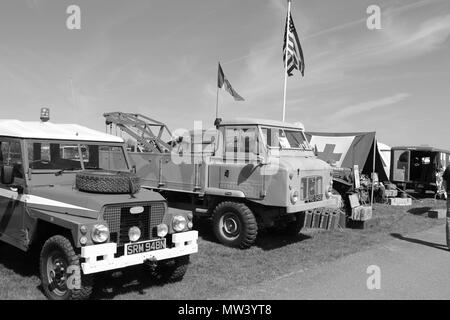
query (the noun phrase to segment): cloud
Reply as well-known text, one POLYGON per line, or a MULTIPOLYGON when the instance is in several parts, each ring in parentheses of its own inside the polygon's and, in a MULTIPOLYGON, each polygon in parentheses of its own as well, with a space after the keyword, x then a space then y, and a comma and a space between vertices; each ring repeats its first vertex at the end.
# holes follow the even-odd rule
POLYGON ((357 115, 363 113, 364 113, 380 108, 395 104, 411 96, 409 93, 400 93, 393 96, 388 97, 380 99, 374 100, 369 101, 353 105, 348 106, 331 115, 330 120, 336 121, 336 120, 357 115))
POLYGON ((421 54, 432 50, 438 48, 441 44, 445 42, 450 35, 450 14, 448 15, 431 19, 421 24, 420 28, 414 33, 409 34, 409 36, 403 36, 402 38, 396 46, 403 49, 411 53, 417 54, 421 54))

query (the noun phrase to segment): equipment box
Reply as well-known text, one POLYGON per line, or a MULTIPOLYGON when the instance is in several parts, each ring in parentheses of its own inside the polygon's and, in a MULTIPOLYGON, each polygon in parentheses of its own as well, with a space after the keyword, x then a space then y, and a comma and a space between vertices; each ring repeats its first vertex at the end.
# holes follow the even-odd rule
POLYGON ((397 197, 398 193, 398 191, 396 190, 385 190, 385 195, 388 199, 389 198, 397 197))
POLYGON ((315 210, 313 214, 312 224, 311 228, 318 228, 320 227, 321 213, 319 210, 315 210))
POLYGON ((371 219, 372 217, 372 207, 368 206, 359 206, 357 207, 352 209, 352 214, 351 219, 355 221, 366 221, 371 219))
POLYGON ((357 221, 349 219, 348 222, 348 227, 354 229, 369 229, 374 227, 378 225, 379 222, 378 219, 372 219, 365 221, 357 221))
POLYGON ((322 214, 320 224, 320 228, 323 229, 327 229, 328 227, 329 220, 330 214, 326 212, 322 214))
POLYGON ((313 215, 312 211, 308 211, 305 213, 304 228, 311 228, 312 224, 313 215))
POLYGON ((340 216, 340 213, 332 213, 329 217, 328 228, 326 229, 331 230, 338 229, 340 216))
POLYGON ((388 203, 389 205, 398 206, 408 206, 412 205, 412 199, 410 198, 390 198, 388 199, 388 203))

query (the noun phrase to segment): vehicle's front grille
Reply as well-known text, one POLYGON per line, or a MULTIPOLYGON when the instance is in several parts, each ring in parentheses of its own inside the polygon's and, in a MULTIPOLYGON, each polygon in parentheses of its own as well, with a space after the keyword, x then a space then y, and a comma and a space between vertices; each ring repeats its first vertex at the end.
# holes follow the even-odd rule
POLYGON ((310 202, 321 201, 323 198, 323 180, 321 176, 308 176, 310 177, 305 177, 301 178, 301 186, 300 184, 301 193, 300 191, 301 196, 301 200, 302 200, 306 202, 310 202))
POLYGON ((138 227, 141 231, 141 236, 140 240, 148 240, 157 238, 157 231, 156 229, 157 225, 161 224, 163 220, 165 209, 164 203, 160 203, 139 203, 127 204, 113 205, 105 207, 103 215, 104 220, 107 222, 110 230, 110 240, 117 243, 119 246, 129 242, 128 233, 129 229, 134 226, 138 227), (137 214, 130 213, 130 207, 143 207, 144 211, 137 214))

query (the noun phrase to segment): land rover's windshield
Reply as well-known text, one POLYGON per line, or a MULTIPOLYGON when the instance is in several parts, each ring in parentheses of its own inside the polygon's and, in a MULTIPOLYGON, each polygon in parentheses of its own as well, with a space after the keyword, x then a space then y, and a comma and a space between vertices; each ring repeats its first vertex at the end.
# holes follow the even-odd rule
POLYGON ((116 146, 97 144, 83 144, 66 142, 48 141, 28 141, 27 143, 29 166, 33 171, 57 170, 72 171, 87 169, 103 170, 128 171, 128 167, 122 146, 116 146))
POLYGON ((265 143, 269 148, 273 147, 276 148, 289 149, 312 150, 303 132, 303 131, 293 129, 272 127, 261 127, 262 138, 265 143))

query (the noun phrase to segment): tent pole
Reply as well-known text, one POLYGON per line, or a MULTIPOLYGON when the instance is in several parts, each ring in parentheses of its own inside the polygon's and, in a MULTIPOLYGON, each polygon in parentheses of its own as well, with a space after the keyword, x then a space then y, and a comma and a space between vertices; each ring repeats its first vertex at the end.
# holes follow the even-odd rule
POLYGON ((374 190, 374 185, 375 169, 376 151, 377 147, 376 149, 377 144, 376 133, 374 139, 373 157, 373 162, 372 179, 371 197, 371 208, 373 208, 374 190))

